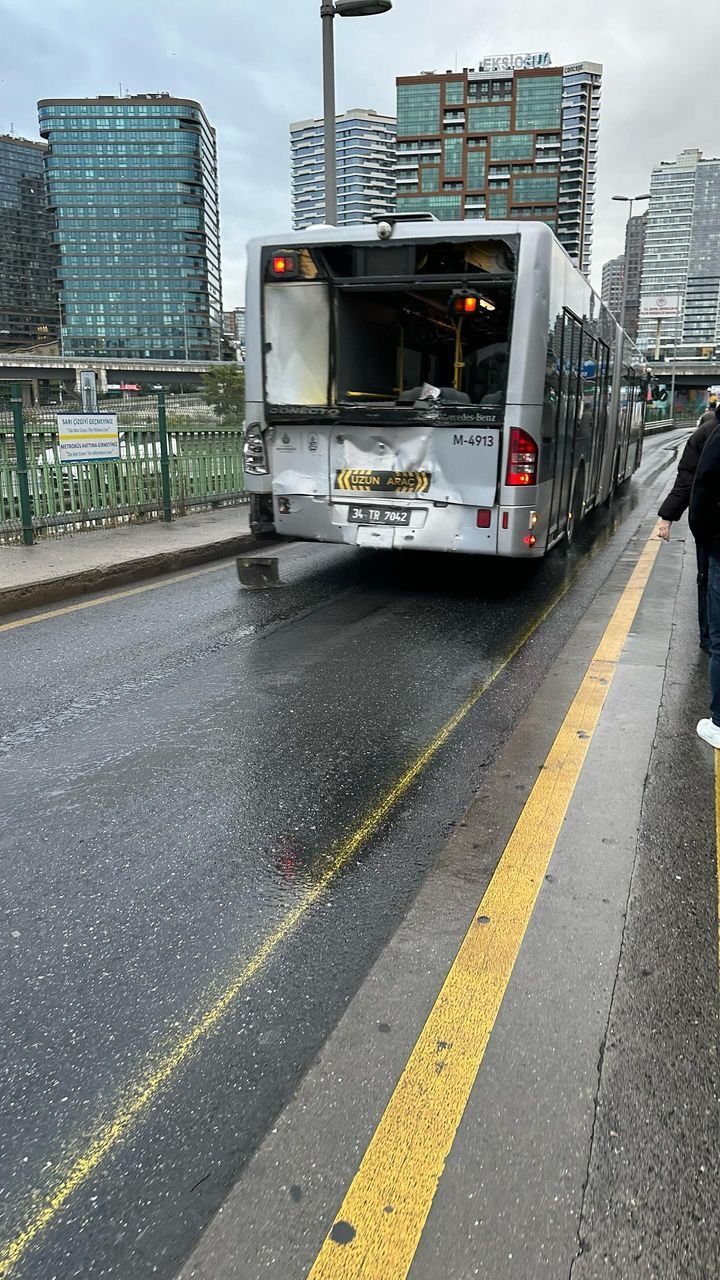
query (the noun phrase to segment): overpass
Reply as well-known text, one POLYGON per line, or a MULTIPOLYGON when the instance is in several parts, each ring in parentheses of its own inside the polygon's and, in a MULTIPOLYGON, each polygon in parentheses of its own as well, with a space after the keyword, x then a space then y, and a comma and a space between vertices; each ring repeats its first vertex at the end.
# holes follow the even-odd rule
POLYGON ((675 370, 676 386, 689 389, 704 389, 713 384, 720 384, 720 358, 690 360, 681 358, 676 361, 649 361, 648 365, 654 379, 661 383, 670 384, 675 370))
POLYGON ((97 376, 98 391, 102 394, 107 390, 108 384, 124 383, 156 384, 165 386, 181 384, 197 386, 203 374, 219 362, 122 359, 104 357, 84 358, 66 357, 41 353, 0 352, 0 382, 18 381, 32 386, 32 398, 39 399, 39 382, 46 381, 61 384, 64 389, 80 392, 80 372, 93 370, 97 376))

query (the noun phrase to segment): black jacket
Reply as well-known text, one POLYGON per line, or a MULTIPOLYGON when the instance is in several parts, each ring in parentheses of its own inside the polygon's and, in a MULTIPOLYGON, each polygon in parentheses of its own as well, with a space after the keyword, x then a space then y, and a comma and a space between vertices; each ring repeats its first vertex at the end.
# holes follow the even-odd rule
POLYGON ((698 464, 691 493, 689 509, 689 521, 691 530, 698 544, 716 557, 720 557, 720 430, 714 430, 711 436, 706 443, 698 464))
POLYGON ((658 514, 661 519, 674 522, 678 521, 690 504, 691 491, 698 466, 706 445, 718 424, 719 420, 714 412, 711 418, 708 414, 703 416, 702 422, 688 439, 680 459, 677 475, 673 487, 659 508, 658 514))

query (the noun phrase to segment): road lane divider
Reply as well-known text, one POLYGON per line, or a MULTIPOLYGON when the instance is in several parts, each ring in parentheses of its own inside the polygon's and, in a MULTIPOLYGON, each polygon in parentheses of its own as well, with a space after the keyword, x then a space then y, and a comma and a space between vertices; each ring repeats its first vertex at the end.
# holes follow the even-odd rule
POLYGON ((654 533, 642 552, 564 720, 440 992, 307 1280, 406 1280, 441 1177, 476 1078, 545 875, 615 673, 658 552, 659 542, 654 533))
MULTIPOLYGON (((360 849, 373 837, 482 698, 571 589, 586 566, 587 558, 566 580, 550 600, 521 633, 489 675, 440 729, 435 737, 343 842, 334 848, 325 873, 309 888, 250 959, 244 960, 215 1001, 197 1015, 186 1031, 157 1055, 155 1062, 120 1091, 112 1117, 89 1132, 83 1152, 68 1161, 59 1156, 53 1159, 55 1179, 35 1189, 29 1209, 18 1214, 23 1223, 12 1237, 0 1241, 0 1280, 10 1276, 24 1255, 54 1223, 71 1197, 87 1183, 113 1149, 127 1137, 199 1044, 217 1028, 244 990, 297 927, 314 904, 349 865, 360 849)), ((72 612, 104 601, 97 600, 52 611, 52 615, 72 612)), ((159 582, 114 595, 119 597, 158 588, 159 582)), ((183 579, 223 568, 220 564, 183 575, 183 579)))

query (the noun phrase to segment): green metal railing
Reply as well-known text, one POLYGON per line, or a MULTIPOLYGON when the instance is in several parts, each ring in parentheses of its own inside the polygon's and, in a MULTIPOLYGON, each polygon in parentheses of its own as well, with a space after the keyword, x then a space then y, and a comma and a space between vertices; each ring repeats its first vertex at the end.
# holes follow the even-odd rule
POLYGON ((21 389, 14 386, 10 408, 0 408, 0 542, 32 542, 36 536, 141 520, 170 520, 194 508, 245 502, 241 422, 221 422, 199 397, 179 396, 166 405, 164 393, 131 403, 101 402, 98 411, 117 413, 121 456, 115 461, 61 463, 58 448, 57 411, 23 408, 21 389))

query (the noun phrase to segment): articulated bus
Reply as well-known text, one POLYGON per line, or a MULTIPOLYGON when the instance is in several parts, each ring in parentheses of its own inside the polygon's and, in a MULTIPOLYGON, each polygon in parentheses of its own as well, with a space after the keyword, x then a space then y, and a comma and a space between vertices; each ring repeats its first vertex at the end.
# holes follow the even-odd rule
POLYGON ((251 242, 248 261, 245 468, 254 528, 290 537, 398 550, 416 549, 511 557, 539 557, 560 541, 571 542, 579 521, 635 472, 641 460, 648 379, 638 353, 545 224, 531 222, 437 222, 430 214, 338 229, 323 227, 251 242))

